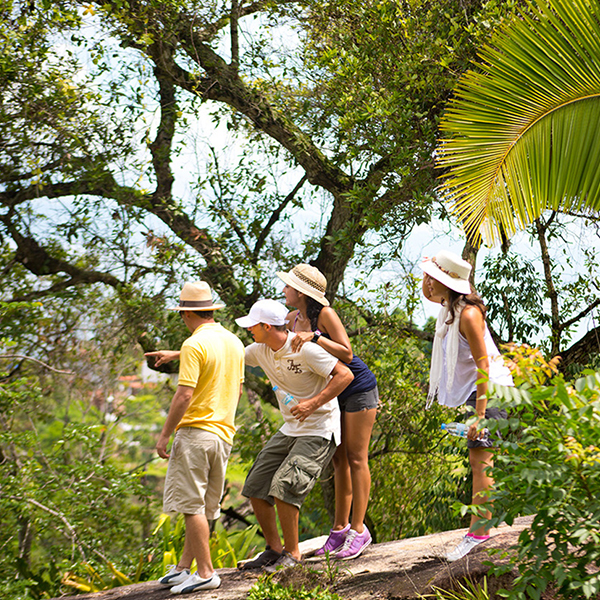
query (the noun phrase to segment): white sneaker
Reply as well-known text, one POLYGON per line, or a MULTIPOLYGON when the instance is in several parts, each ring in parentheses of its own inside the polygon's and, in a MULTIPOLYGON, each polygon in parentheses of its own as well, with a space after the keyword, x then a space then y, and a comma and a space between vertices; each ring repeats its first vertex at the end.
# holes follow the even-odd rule
POLYGON ((212 576, 206 579, 200 578, 196 572, 188 577, 184 582, 171 588, 171 594, 183 594, 201 590, 211 589, 215 589, 219 587, 221 583, 219 575, 215 572, 213 572, 212 576))
POLYGON ((453 551, 446 556, 446 560, 449 562, 453 562, 459 560, 470 552, 474 547, 490 538, 488 537, 481 539, 466 535, 460 542, 453 551))
POLYGON ((160 584, 167 586, 173 586, 181 583, 185 581, 190 575, 190 569, 178 570, 176 565, 171 565, 169 570, 162 578, 158 580, 160 584))

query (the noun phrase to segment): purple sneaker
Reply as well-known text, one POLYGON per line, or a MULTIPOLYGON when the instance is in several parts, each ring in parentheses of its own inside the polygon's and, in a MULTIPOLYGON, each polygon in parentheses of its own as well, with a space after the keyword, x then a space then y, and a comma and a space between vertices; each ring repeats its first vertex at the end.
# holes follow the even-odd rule
POLYGON ((359 533, 356 531, 351 529, 348 533, 344 542, 342 549, 336 553, 335 558, 344 560, 357 558, 372 541, 371 535, 367 527, 365 525, 363 533, 359 533))
POLYGON ((330 533, 323 547, 319 549, 315 552, 315 556, 321 556, 328 552, 333 553, 340 549, 344 544, 347 535, 350 530, 350 524, 346 524, 348 525, 341 530, 330 530, 330 533))

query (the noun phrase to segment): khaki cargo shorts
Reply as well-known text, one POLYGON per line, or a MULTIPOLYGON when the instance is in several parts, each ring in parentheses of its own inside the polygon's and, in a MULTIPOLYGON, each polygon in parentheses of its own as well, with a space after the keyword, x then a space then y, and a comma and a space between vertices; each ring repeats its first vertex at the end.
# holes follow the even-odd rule
POLYGON ((324 467, 328 464, 336 450, 335 442, 318 436, 309 436, 293 437, 277 432, 258 455, 246 479, 242 493, 245 497, 262 499, 273 505, 276 498, 299 508, 319 477, 324 467))
POLYGON ((182 427, 176 432, 168 463, 163 499, 163 513, 204 514, 208 520, 218 519, 220 513, 220 503, 223 492, 227 464, 232 446, 215 434, 196 427, 182 427))

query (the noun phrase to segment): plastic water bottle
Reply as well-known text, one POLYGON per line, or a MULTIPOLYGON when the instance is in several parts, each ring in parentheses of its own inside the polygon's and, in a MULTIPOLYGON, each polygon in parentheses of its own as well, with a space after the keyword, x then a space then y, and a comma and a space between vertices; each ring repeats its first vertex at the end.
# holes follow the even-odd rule
POLYGON ((464 423, 450 422, 452 423, 441 423, 441 430, 446 431, 452 435, 460 437, 466 437, 468 428, 464 423))
MULTIPOLYGON (((460 437, 466 437, 469 428, 466 424, 462 423, 451 422, 446 424, 444 422, 441 426, 442 431, 446 431, 452 435, 460 437)), ((480 434, 479 441, 483 441, 487 440, 489 433, 488 429, 484 428, 480 434)))
POLYGON ((285 393, 284 391, 279 389, 280 388, 276 385, 272 387, 278 398, 283 404, 289 408, 297 405, 298 401, 294 397, 294 396, 289 393, 285 393), (278 389, 280 393, 277 394, 278 389))

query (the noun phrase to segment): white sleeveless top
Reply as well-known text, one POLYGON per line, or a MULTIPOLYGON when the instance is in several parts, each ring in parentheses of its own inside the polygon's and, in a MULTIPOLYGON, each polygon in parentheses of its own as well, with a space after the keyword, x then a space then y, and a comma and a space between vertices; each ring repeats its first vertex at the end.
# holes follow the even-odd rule
MULTIPOLYGON (((470 395, 476 391, 476 382, 482 375, 478 372, 467 339, 458 331, 459 340, 457 360, 455 370, 454 379, 451 389, 447 391, 447 377, 446 352, 447 336, 442 340, 443 360, 441 377, 437 395, 438 403, 451 407, 458 407, 465 403, 470 395)), ((489 360, 489 381, 502 385, 512 386, 513 382, 511 374, 496 346, 486 325, 485 329, 484 340, 489 360)))

